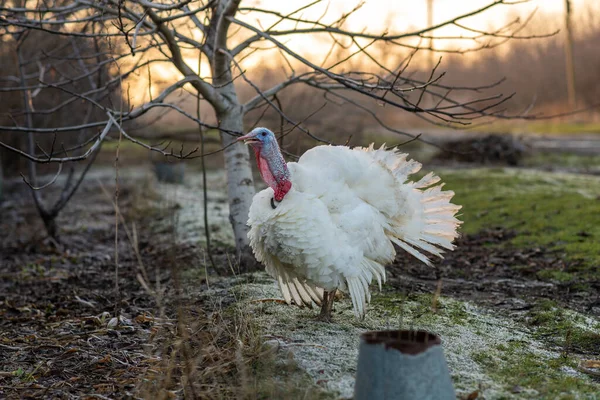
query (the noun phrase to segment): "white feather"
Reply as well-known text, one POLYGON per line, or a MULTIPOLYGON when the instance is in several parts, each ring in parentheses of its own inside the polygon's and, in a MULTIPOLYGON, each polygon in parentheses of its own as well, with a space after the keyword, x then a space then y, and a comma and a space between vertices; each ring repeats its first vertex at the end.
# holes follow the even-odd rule
POLYGON ((396 254, 392 242, 429 266, 430 260, 423 252, 442 258, 443 249, 451 250, 460 223, 455 216, 460 207, 450 203, 454 192, 442 190, 442 184, 432 187, 441 180, 431 172, 416 182, 407 181, 409 175, 420 170, 422 165, 395 150, 375 149, 371 147, 350 149, 344 146, 319 146, 308 151, 295 163, 288 163, 293 187, 274 210, 270 205, 273 191, 270 187, 254 196, 249 215, 250 243, 257 259, 265 264, 267 272, 277 279, 286 302, 309 306, 322 300, 324 290, 339 289, 350 293, 356 317, 363 318, 370 296, 369 286, 375 277, 380 287, 386 278, 384 266, 394 260, 396 254))

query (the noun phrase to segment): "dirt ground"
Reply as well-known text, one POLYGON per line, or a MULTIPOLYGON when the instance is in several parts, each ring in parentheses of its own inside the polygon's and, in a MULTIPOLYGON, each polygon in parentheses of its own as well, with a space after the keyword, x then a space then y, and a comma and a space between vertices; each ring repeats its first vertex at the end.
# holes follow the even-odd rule
MULTIPOLYGON (((117 252, 115 248, 115 209, 110 198, 114 192, 114 181, 88 180, 57 221, 62 228, 59 246, 47 240, 24 185, 13 183, 6 187, 7 196, 1 204, 0 239, 0 398, 216 398, 240 398, 231 379, 238 379, 248 363, 239 361, 242 353, 255 360, 266 358, 264 352, 245 353, 250 347, 261 344, 247 340, 239 349, 230 330, 238 330, 237 316, 221 312, 233 298, 210 302, 196 293, 207 288, 203 268, 208 264, 201 243, 177 244, 168 220, 175 210, 154 208, 138 177, 121 180, 119 204, 125 224, 119 224, 117 252)), ((433 293, 442 278, 442 295, 475 302, 499 310, 525 310, 533 308, 540 299, 551 299, 559 305, 593 316, 600 316, 600 282, 588 282, 585 291, 577 280, 564 283, 537 280, 536 272, 552 267, 568 268, 578 261, 568 261, 558 252, 543 248, 515 249, 506 243, 515 233, 497 228, 460 238, 457 248, 434 270, 402 255, 390 269, 387 291, 433 293)), ((217 264, 228 265, 227 248, 216 249, 217 264)), ((588 358, 598 357, 600 350, 573 348, 588 358)), ((218 268, 221 275, 231 268, 218 268)), ((217 272, 205 267, 209 275, 217 272)))
MULTIPOLYGON (((139 396, 142 385, 140 380, 157 364, 156 349, 160 347, 155 338, 162 327, 173 326, 174 310, 172 298, 159 305, 155 294, 141 285, 139 276, 151 276, 152 283, 164 285, 174 292, 173 273, 167 261, 176 249, 178 260, 187 265, 197 262, 195 248, 170 245, 168 228, 158 231, 157 216, 140 209, 141 189, 133 179, 121 183, 119 202, 128 230, 121 223, 118 238, 118 269, 115 262, 115 212, 110 195, 106 195, 97 181, 86 182, 58 219, 61 227, 60 248, 45 239, 43 227, 30 202, 23 208, 20 203, 29 198, 22 185, 12 185, 7 188, 8 197, 2 204, 0 255, 0 398, 90 398, 139 396), (139 251, 135 252, 130 239, 134 234, 139 251)), ((114 184, 105 181, 107 193, 114 193, 114 184)))
MULTIPOLYGON (((120 393, 124 396, 135 389, 141 376, 150 367, 152 358, 144 353, 143 346, 149 341, 156 304, 136 280, 137 262, 124 234, 120 233, 118 284, 116 288, 114 253, 114 208, 96 184, 83 186, 58 221, 62 228, 60 249, 45 239, 43 227, 30 204, 22 208, 20 203, 29 197, 20 185, 10 185, 2 210, 0 255, 0 357, 3 361, 0 373, 0 398, 69 398, 94 394, 100 395, 120 393), (122 323, 117 325, 116 312, 121 315, 122 323)), ((125 189, 122 197, 125 202, 132 197, 125 189)))
POLYGON ((435 291, 438 280, 442 280, 442 293, 447 296, 469 301, 495 309, 509 309, 525 310, 541 299, 551 299, 560 305, 589 315, 600 316, 600 281, 588 281, 574 280, 567 282, 551 282, 539 280, 536 273, 552 268, 567 270, 576 266, 578 261, 567 261, 559 251, 539 247, 528 249, 516 249, 508 245, 499 247, 515 236, 515 232, 498 228, 483 231, 474 235, 468 235, 458 238, 455 251, 447 253, 444 260, 436 264, 435 269, 425 267, 411 258, 400 255, 392 266, 388 267, 390 277, 388 283, 401 290, 428 293, 435 291), (584 290, 580 290, 582 282, 588 285, 584 290))

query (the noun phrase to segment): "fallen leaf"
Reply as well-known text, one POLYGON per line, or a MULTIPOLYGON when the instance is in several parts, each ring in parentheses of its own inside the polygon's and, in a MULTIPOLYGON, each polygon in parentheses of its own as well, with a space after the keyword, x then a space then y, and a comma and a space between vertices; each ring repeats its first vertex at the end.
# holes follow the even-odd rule
POLYGON ((469 394, 466 398, 466 400, 473 400, 477 399, 479 395, 479 391, 477 390, 469 394))
POLYGON ((580 364, 582 368, 600 368, 600 360, 582 360, 580 364))
POLYGON ((106 363, 111 362, 111 357, 110 355, 106 355, 105 357, 97 361, 97 363, 106 363))
POLYGON ((73 347, 68 349, 67 349, 64 354, 74 353, 79 351, 79 348, 73 347))
POLYGON ((154 318, 150 316, 139 314, 141 315, 136 316, 134 320, 136 322, 140 324, 150 322, 154 322, 154 318))

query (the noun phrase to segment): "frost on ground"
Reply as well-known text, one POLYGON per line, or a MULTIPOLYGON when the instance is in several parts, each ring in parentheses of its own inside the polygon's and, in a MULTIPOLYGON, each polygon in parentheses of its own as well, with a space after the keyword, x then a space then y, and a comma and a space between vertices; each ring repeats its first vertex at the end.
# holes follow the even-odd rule
MULTIPOLYGON (((352 398, 360 333, 371 330, 392 329, 425 329, 440 335, 454 384, 459 394, 464 397, 476 391, 484 399, 517 398, 571 398, 594 399, 600 390, 600 385, 579 370, 579 359, 558 343, 547 339, 558 332, 543 331, 528 322, 529 314, 525 311, 499 311, 454 299, 442 297, 434 304, 433 295, 428 293, 410 294, 386 292, 375 294, 365 321, 356 321, 348 298, 336 302, 335 323, 327 324, 314 320, 319 310, 303 309, 281 304, 281 295, 273 279, 262 273, 250 277, 218 278, 225 284, 212 286, 212 290, 201 294, 213 299, 230 297, 233 291, 243 312, 253 317, 255 323, 262 331, 267 344, 280 349, 280 354, 292 354, 299 367, 308 373, 316 383, 344 398, 352 398)), ((202 188, 200 176, 187 176, 185 187, 156 183, 164 206, 177 208, 177 233, 179 242, 204 242, 202 188)), ((213 241, 226 246, 232 242, 227 215, 224 174, 220 171, 208 173, 208 213, 213 241)), ((597 319, 567 310, 548 309, 537 315, 547 318, 559 317, 581 332, 599 332, 600 323, 597 319)), ((591 188, 587 195, 597 195, 591 188)), ((566 336, 561 330, 558 335, 566 336)))
MULTIPOLYGON (((317 383, 344 398, 352 398, 358 353, 359 335, 365 331, 387 329, 424 329, 440 334, 455 387, 459 395, 466 395, 478 390, 480 398, 490 399, 509 398, 542 398, 551 392, 540 393, 536 384, 515 385, 501 375, 529 374, 526 368, 551 368, 549 388, 556 384, 563 387, 562 393, 578 398, 593 398, 593 390, 600 390, 600 385, 595 385, 590 378, 571 366, 556 364, 563 356, 560 348, 551 348, 535 338, 535 332, 515 319, 504 316, 468 303, 441 297, 433 310, 433 296, 425 294, 407 296, 397 293, 385 293, 375 294, 365 321, 356 321, 348 297, 336 303, 335 322, 330 324, 316 321, 317 309, 301 309, 281 303, 281 296, 275 282, 265 274, 255 274, 249 282, 238 283, 232 288, 240 299, 239 306, 253 317, 269 342, 293 354, 296 361, 317 383), (563 379, 574 379, 581 384, 567 386, 563 379)), ((598 322, 585 316, 586 326, 597 327, 598 322)), ((530 382, 530 377, 524 376, 523 382, 530 382)))
MULTIPOLYGON (((178 208, 177 219, 177 230, 179 243, 201 243, 205 241, 204 214, 204 208, 202 188, 202 176, 198 174, 188 174, 185 179, 185 185, 176 185, 164 183, 156 183, 158 191, 163 194, 163 206, 168 207, 173 204, 178 208)), ((224 245, 233 245, 233 234, 229 222, 229 214, 226 191, 226 178, 223 170, 207 172, 207 196, 208 203, 207 210, 211 238, 215 244, 224 245)))

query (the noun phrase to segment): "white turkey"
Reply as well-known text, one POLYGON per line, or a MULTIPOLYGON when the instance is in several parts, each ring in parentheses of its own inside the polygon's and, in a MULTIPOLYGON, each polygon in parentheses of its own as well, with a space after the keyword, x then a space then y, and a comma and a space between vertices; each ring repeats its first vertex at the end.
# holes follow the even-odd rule
POLYGON ((256 194, 250 207, 248 224, 251 228, 248 236, 256 259, 264 264, 268 273, 277 280, 285 301, 301 306, 322 305, 320 319, 330 320, 334 294, 337 289, 350 294, 356 318, 363 318, 371 296, 369 286, 374 278, 380 286, 386 279, 385 265, 393 262, 396 254, 394 244, 428 265, 430 261, 426 253, 441 257, 444 249, 452 250, 460 221, 454 216, 461 207, 450 203, 453 191, 442 191, 443 184, 435 185, 441 180, 431 172, 416 182, 408 181, 408 176, 420 170, 421 165, 395 149, 351 148, 344 146, 319 146, 305 152, 297 162, 285 163, 274 134, 266 128, 257 128, 238 139, 252 146, 262 178, 269 187, 256 194))

